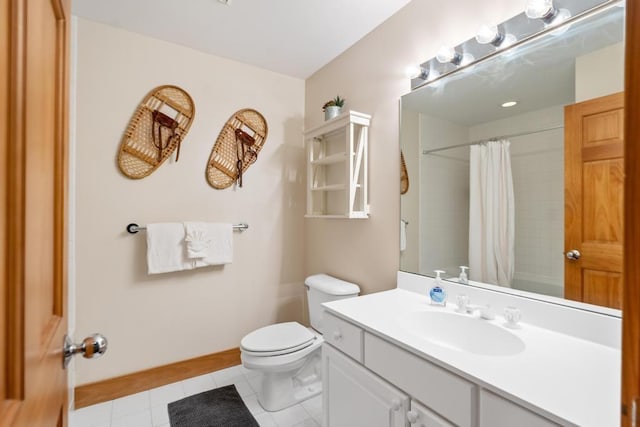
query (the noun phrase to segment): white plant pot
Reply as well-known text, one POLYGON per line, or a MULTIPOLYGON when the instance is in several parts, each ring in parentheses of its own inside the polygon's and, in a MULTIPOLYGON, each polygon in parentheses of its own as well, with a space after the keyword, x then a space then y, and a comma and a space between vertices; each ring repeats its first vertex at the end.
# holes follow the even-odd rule
POLYGON ((333 118, 337 116, 341 113, 341 107, 335 106, 327 106, 329 107, 325 107, 325 121, 333 118))

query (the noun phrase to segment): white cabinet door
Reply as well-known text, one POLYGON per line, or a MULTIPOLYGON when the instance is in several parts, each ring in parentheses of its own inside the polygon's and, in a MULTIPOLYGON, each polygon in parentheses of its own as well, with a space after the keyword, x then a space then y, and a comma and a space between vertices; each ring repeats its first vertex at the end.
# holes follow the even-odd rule
POLYGON ((405 427, 405 415, 409 409, 409 397, 403 393, 337 350, 325 343, 323 347, 323 427, 405 427))

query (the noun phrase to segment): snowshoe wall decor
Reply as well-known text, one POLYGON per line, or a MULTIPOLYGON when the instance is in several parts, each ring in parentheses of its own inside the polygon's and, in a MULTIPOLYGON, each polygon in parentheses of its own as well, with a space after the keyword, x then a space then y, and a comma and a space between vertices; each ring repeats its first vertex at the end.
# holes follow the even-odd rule
POLYGON ((179 87, 170 85, 158 86, 150 92, 138 106, 126 129, 121 142, 118 157, 118 165, 123 174, 132 179, 140 179, 149 175, 159 167, 176 151, 176 161, 178 161, 181 144, 189 129, 195 115, 195 107, 192 99, 189 94, 179 87))
POLYGON ((232 115, 223 127, 215 143, 207 164, 206 177, 209 184, 216 189, 224 189, 236 182, 241 188, 243 184, 243 174, 257 159, 259 153, 267 138, 268 128, 265 118, 257 111, 252 109, 242 109, 232 115))

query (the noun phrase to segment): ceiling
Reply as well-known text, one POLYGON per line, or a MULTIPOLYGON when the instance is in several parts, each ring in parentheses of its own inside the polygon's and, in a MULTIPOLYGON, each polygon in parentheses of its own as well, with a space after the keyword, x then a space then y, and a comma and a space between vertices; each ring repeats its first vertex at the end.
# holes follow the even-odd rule
POLYGON ((408 3, 411 0, 387 0, 381 1, 359 0, 229 0, 228 6, 217 0, 73 0, 73 14, 78 16, 152 37, 186 46, 205 52, 298 78, 307 78, 343 52, 408 3))

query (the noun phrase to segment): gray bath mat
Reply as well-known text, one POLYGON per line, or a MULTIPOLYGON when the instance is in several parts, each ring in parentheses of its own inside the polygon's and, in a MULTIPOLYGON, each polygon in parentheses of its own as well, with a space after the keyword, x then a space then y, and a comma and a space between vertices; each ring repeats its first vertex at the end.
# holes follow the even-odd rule
POLYGON ((233 384, 191 396, 169 404, 168 409, 171 427, 260 427, 247 408, 233 384))

